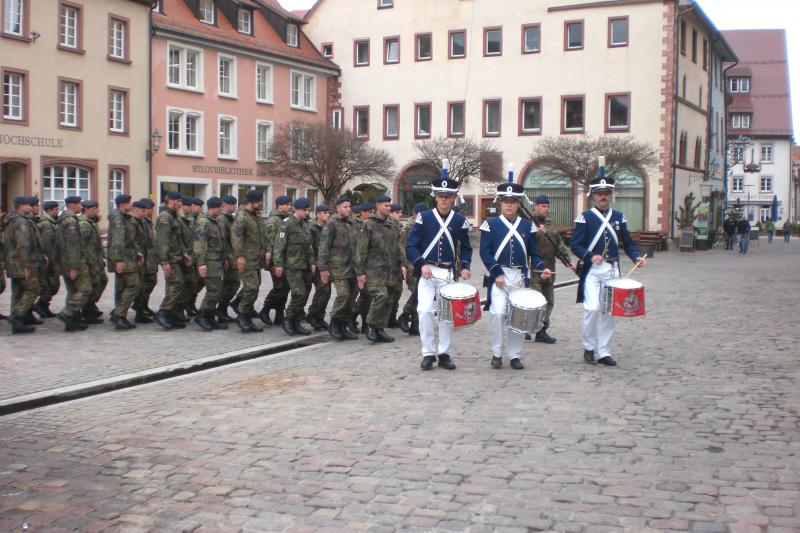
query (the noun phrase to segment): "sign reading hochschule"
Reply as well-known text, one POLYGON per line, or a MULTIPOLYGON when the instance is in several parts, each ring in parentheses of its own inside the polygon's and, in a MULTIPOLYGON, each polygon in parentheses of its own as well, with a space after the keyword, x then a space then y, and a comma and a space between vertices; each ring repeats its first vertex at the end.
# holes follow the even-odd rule
POLYGON ((23 135, 13 135, 0 132, 0 145, 18 146, 25 147, 59 149, 63 149, 64 138, 43 137, 23 135))

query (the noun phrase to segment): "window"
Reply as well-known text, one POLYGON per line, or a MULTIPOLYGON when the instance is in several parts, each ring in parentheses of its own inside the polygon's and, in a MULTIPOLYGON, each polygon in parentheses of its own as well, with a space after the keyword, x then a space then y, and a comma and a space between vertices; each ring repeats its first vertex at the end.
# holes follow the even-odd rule
POLYGON ((384 106, 384 133, 383 131, 384 140, 395 140, 399 139, 399 106, 395 105, 390 106, 384 106))
POLYGON ((583 49, 584 43, 584 30, 583 21, 567 21, 565 24, 565 42, 564 46, 565 50, 578 50, 583 49))
POLYGON ((127 90, 113 88, 109 90, 109 132, 116 134, 127 134, 128 130, 127 109, 128 104, 127 99, 127 90))
POLYGON ((703 55, 702 60, 702 66, 703 70, 707 71, 708 69, 708 40, 705 38, 703 38, 703 47, 702 51, 703 55))
POLYGON ((606 114, 607 120, 606 127, 606 131, 630 131, 630 94, 624 94, 615 94, 607 95, 607 103, 606 114))
POLYGON ((316 78, 315 76, 294 71, 292 71, 291 78, 291 107, 309 111, 316 111, 316 78))
POLYGON ((702 153, 703 143, 701 138, 697 136, 695 145, 694 164, 694 168, 698 169, 702 168, 702 153))
POLYGON ((321 46, 321 53, 324 57, 328 58, 332 58, 333 56, 333 44, 331 43, 323 43, 321 46))
POLYGON ((309 161, 313 156, 313 143, 312 132, 299 125, 293 125, 291 129, 291 161, 296 162, 300 162, 309 161))
POLYGON ((430 33, 415 34, 415 55, 416 61, 428 61, 432 59, 432 34, 430 33))
POLYGON ((295 24, 288 23, 286 27, 286 44, 293 47, 299 47, 299 35, 298 26, 295 24))
POLYGON ((679 163, 682 165, 686 165, 687 159, 687 155, 688 135, 685 131, 681 133, 679 143, 679 163))
POLYGON ((108 190, 108 200, 109 212, 116 208, 115 199, 117 195, 125 193, 125 184, 126 180, 125 178, 126 174, 124 170, 119 168, 112 168, 109 173, 108 190))
POLYGON ((91 198, 90 183, 91 172, 88 169, 69 165, 55 165, 43 167, 42 180, 43 196, 42 201, 63 201, 65 197, 76 195, 86 198, 91 198))
POLYGON ((541 29, 540 24, 531 24, 522 26, 522 54, 538 53, 541 49, 541 29))
POLYGON ((429 138, 431 135, 431 129, 432 117, 431 104, 415 104, 415 138, 429 138))
POLYGON ((749 129, 751 122, 751 114, 747 113, 732 113, 732 129, 749 129))
POLYGON ((562 133, 576 133, 584 131, 584 96, 570 96, 566 97, 562 97, 562 133))
POLYGON ((759 212, 761 222, 762 221, 766 221, 767 219, 771 217, 771 207, 760 207, 759 212))
POLYGON ((178 155, 202 155, 202 114, 199 112, 180 109, 168 109, 167 138, 167 152, 178 155))
POLYGON ((526 134, 536 134, 541 133, 541 128, 542 124, 541 115, 542 110, 540 98, 525 98, 520 100, 519 133, 523 135, 526 134))
POLYGON ((744 178, 742 177, 733 177, 732 182, 732 192, 743 192, 744 190, 744 184, 743 186, 744 178))
POLYGON ((773 144, 762 144, 760 148, 760 163, 773 163, 773 144))
POLYGON ((466 30, 455 30, 449 32, 449 58, 462 58, 466 57, 466 30))
POLYGON ((81 113, 80 104, 80 82, 64 80, 59 80, 59 126, 63 128, 74 128, 78 129, 81 127, 80 120, 81 113))
POLYGON ((686 36, 687 26, 685 20, 680 20, 680 51, 682 55, 686 56, 686 47, 687 41, 686 36))
POLYGON ((3 0, 3 33, 19 36, 23 36, 24 8, 23 0, 3 0))
POLYGON ((236 118, 224 116, 218 116, 218 158, 225 159, 236 159, 236 118))
POLYGON ((154 4, 152 8, 153 11, 158 13, 162 13, 162 11, 161 0, 155 0, 154 4))
POLYGON ((686 75, 683 75, 682 80, 682 96, 685 100, 686 97, 687 91, 687 79, 686 75))
POLYGON ((465 102, 452 102, 448 104, 448 135, 451 137, 463 137, 465 133, 465 102))
POLYGON ((343 127, 343 122, 342 117, 343 117, 341 108, 334 108, 331 112, 331 125, 334 130, 341 130, 343 127))
POLYGON ((730 80, 730 93, 750 93, 750 77, 731 77, 730 80))
POLYGON ((260 103, 273 103, 273 87, 272 66, 267 64, 257 63, 256 66, 256 101, 260 103))
POLYGON ((378 8, 381 9, 386 8, 390 8, 394 7, 394 3, 393 0, 378 0, 378 8))
POLYGON ((483 137, 495 137, 501 135, 501 100, 484 100, 483 105, 483 112, 484 116, 483 125, 483 137))
POLYGON ((773 185, 772 187, 773 177, 761 177, 760 182, 760 193, 768 193, 773 192, 773 185))
POLYGON ((2 92, 3 112, 2 117, 4 121, 17 121, 22 122, 26 121, 27 115, 27 108, 26 73, 19 71, 10 71, 4 70, 2 75, 3 81, 2 92))
POLYGON ((354 130, 356 138, 369 139, 369 106, 363 107, 354 107, 354 130))
POLYGON ((237 28, 240 33, 251 35, 252 33, 252 13, 249 9, 239 8, 237 15, 237 28))
POLYGON ((698 37, 698 33, 696 29, 692 29, 692 55, 691 55, 693 63, 697 63, 697 53, 698 37))
POLYGON ((388 37, 384 38, 384 64, 396 64, 400 62, 400 38, 395 36, 396 37, 388 37))
POLYGON ((236 97, 237 90, 236 83, 236 59, 228 56, 218 55, 218 94, 222 96, 231 97, 236 97))
POLYGON ((81 41, 81 37, 80 32, 81 10, 79 6, 62 2, 60 6, 59 23, 59 47, 76 50, 80 49, 81 41))
POLYGON ((498 27, 492 28, 484 28, 484 56, 497 56, 502 55, 502 28, 498 27))
POLYGON ((369 65, 370 59, 370 43, 368 39, 366 40, 358 40, 354 42, 354 66, 365 66, 369 65))
POLYGON ((733 149, 733 156, 736 163, 736 164, 740 164, 744 163, 744 147, 740 146, 735 146, 733 149))
POLYGON ((214 0, 198 0, 197 4, 198 8, 198 17, 200 21, 211 25, 215 24, 215 11, 214 0))
POLYGON ((256 124, 257 129, 256 142, 256 160, 259 162, 268 162, 271 158, 270 154, 273 135, 273 127, 272 122, 259 120, 256 124))
POLYGON ((126 61, 128 58, 127 33, 127 20, 115 17, 109 17, 109 40, 108 55, 110 59, 126 61))
POLYGON ((172 44, 168 44, 168 86, 182 89, 200 91, 202 90, 202 51, 172 44))
POLYGON ((628 46, 629 32, 628 27, 629 21, 628 17, 608 18, 608 47, 623 47, 628 46))

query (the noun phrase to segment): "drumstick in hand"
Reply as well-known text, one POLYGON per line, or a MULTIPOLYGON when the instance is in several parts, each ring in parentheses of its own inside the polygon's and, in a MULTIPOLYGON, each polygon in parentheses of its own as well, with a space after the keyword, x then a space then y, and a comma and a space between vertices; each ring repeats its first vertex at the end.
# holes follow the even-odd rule
MULTIPOLYGON (((625 278, 629 278, 632 273, 638 268, 639 264, 638 261, 634 266, 628 273, 625 277, 625 278)), ((645 254, 640 258, 645 259, 647 259, 646 258, 648 254, 645 254)))

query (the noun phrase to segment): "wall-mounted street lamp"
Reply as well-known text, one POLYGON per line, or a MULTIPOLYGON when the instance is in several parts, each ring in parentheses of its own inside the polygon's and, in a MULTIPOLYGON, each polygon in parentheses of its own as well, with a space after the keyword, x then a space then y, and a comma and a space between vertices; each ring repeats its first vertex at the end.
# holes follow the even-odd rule
POLYGON ((146 152, 146 161, 150 161, 153 153, 158 152, 161 145, 162 135, 157 128, 155 131, 151 133, 150 141, 150 145, 146 152))

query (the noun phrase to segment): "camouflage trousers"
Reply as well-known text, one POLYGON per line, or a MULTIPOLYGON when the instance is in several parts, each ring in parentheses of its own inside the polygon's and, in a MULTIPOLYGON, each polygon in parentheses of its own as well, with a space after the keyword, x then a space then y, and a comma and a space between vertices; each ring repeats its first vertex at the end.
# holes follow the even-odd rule
POLYGON ((286 306, 290 290, 286 275, 278 278, 270 271, 273 287, 265 298, 263 306, 270 309, 283 310, 286 306))
POLYGON ((355 309, 353 313, 355 316, 360 315, 363 317, 366 317, 369 311, 371 303, 371 299, 367 289, 366 284, 364 289, 359 289, 356 301, 354 305, 355 309))
POLYGON ((169 314, 175 312, 184 288, 184 275, 181 269, 181 265, 177 263, 171 264, 171 273, 169 277, 165 277, 165 295, 159 308, 169 314))
POLYGON ((261 269, 249 269, 239 274, 242 286, 240 292, 240 302, 238 308, 240 313, 250 316, 254 314, 254 304, 258 296, 261 283, 261 269))
POLYGON ((224 282, 222 277, 211 277, 207 276, 204 280, 204 285, 206 290, 204 298, 202 302, 200 310, 206 312, 214 312, 224 293, 224 282))
POLYGON ((194 304, 200 291, 202 290, 204 284, 202 279, 197 272, 195 263, 193 263, 190 268, 190 272, 184 274, 184 289, 179 303, 182 305, 194 304))
POLYGON ((417 303, 418 305, 417 295, 418 277, 409 273, 407 284, 411 292, 411 293, 403 309, 403 313, 409 316, 414 321, 416 321, 418 317, 417 312, 417 303))
POLYGON ((302 320, 304 316, 304 309, 307 302, 311 286, 310 273, 303 269, 287 269, 284 270, 284 276, 289 287, 291 295, 291 299, 286 309, 285 315, 287 319, 298 320, 302 320))
POLYGON ((108 284, 108 275, 106 274, 105 267, 103 266, 98 267, 98 273, 92 276, 91 277, 91 281, 92 287, 90 296, 87 304, 91 306, 96 305, 102 296, 108 284))
POLYGON ((309 317, 315 317, 321 320, 325 317, 327 307, 331 294, 331 283, 323 284, 318 271, 314 274, 313 283, 315 290, 311 305, 309 306, 308 313, 309 317))
POLYGON ((391 309, 391 301, 389 295, 389 289, 387 285, 387 276, 378 274, 374 275, 368 273, 365 286, 365 289, 370 301, 370 303, 366 317, 366 323, 370 326, 381 329, 387 326, 391 309))
POLYGON ((112 314, 124 319, 139 293, 140 289, 140 275, 136 272, 128 273, 115 273, 114 299, 115 307, 112 314))
POLYGON ((135 310, 148 308, 150 296, 157 284, 158 280, 158 274, 150 272, 140 272, 139 277, 139 291, 136 297, 133 306, 135 310))
POLYGON ((57 269, 48 265, 43 271, 40 277, 41 292, 39 299, 44 305, 49 305, 54 295, 58 293, 60 286, 60 278, 57 269))
POLYGON ((230 268, 226 268, 224 272, 222 294, 219 300, 219 303, 225 306, 229 305, 239 289, 240 285, 240 279, 238 270, 234 267, 230 268))
POLYGON ((92 277, 87 266, 83 265, 77 270, 77 275, 74 280, 69 278, 68 272, 63 273, 64 282, 67 292, 64 310, 65 314, 73 318, 78 317, 92 297, 93 291, 92 277))
POLYGON ((390 283, 387 287, 388 298, 390 311, 389 312, 389 318, 396 318, 399 307, 399 301, 401 297, 403 288, 402 279, 401 280, 393 284, 390 283))
POLYGON ((535 280, 530 285, 531 288, 543 294, 547 302, 547 304, 544 315, 543 327, 546 328, 549 326, 551 313, 554 307, 555 302, 554 287, 554 281, 549 281, 535 280))
POLYGON ((336 279, 332 282, 336 291, 336 295, 331 314, 331 319, 338 322, 345 322, 349 320, 353 312, 356 296, 358 291, 355 278, 346 278, 342 279, 336 279))
POLYGON ((39 295, 41 291, 41 285, 39 277, 32 273, 27 280, 23 278, 12 278, 11 285, 11 290, 12 310, 13 314, 19 317, 24 317, 30 310, 39 295))

